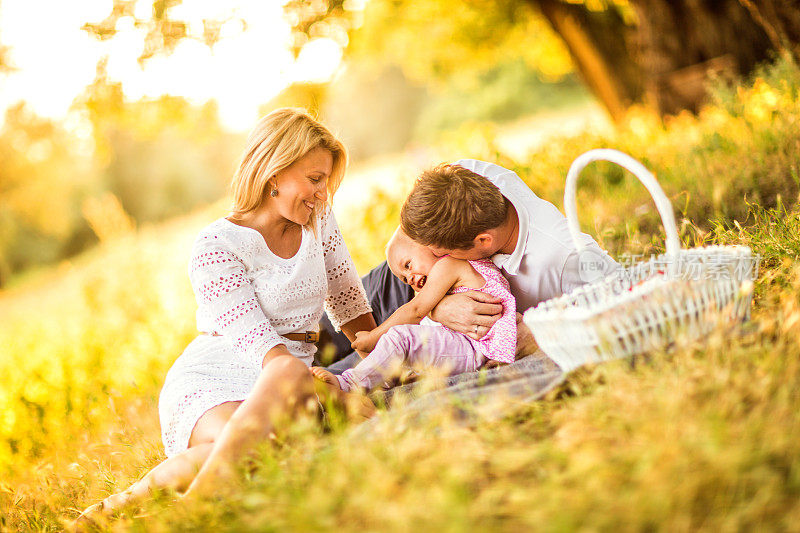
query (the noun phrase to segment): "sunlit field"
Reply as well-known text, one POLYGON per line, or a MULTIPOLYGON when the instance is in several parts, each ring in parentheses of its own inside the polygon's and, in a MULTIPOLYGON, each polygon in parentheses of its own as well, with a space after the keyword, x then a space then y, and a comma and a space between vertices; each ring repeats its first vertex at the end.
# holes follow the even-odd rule
MULTIPOLYGON (((737 332, 720 332, 679 351, 581 369, 543 400, 527 405, 503 405, 502 416, 460 424, 448 416, 446 406, 423 423, 411 422, 390 411, 367 435, 339 422, 327 434, 314 427, 299 427, 276 446, 262 449, 256 471, 246 475, 237 496, 187 504, 166 493, 122 513, 100 528, 146 530, 390 531, 541 530, 793 530, 800 521, 800 269, 800 214, 797 204, 800 181, 800 70, 781 62, 740 87, 720 87, 698 117, 683 114, 664 123, 644 110, 633 110, 618 131, 603 136, 588 134, 551 140, 522 158, 499 152, 492 133, 464 130, 448 139, 443 152, 490 160, 516 170, 538 194, 560 206, 566 172, 573 158, 589 148, 614 147, 633 155, 654 171, 674 205, 685 247, 708 243, 746 244, 762 257, 751 323, 737 332)), ((87 505, 124 488, 164 457, 155 404, 167 369, 194 335, 194 303, 187 275, 188 254, 195 232, 226 211, 224 200, 192 215, 129 231, 110 201, 93 222, 104 239, 98 247, 71 262, 31 275, 0 295, 0 530, 62 530, 87 505)), ((662 251, 663 236, 654 206, 636 179, 611 165, 596 164, 579 182, 579 210, 584 228, 613 254, 662 251)), ((345 239, 362 273, 381 259, 385 241, 398 221, 399 207, 408 184, 398 171, 396 191, 381 193, 340 219, 345 239)))

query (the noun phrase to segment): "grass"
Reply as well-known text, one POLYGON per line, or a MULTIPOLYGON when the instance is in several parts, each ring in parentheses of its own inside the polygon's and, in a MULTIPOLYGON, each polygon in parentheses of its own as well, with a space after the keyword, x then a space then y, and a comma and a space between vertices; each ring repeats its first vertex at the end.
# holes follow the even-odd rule
MULTIPOLYGON (((797 202, 800 155, 800 72, 792 65, 778 64, 737 88, 718 88, 715 101, 697 117, 680 116, 665 124, 635 109, 626 125, 608 137, 586 134, 553 142, 519 162, 491 149, 469 155, 493 159, 518 171, 540 195, 558 203, 569 162, 584 149, 609 145, 631 153, 655 171, 680 214, 682 239, 687 246, 709 243, 744 243, 763 256, 750 327, 740 336, 719 332, 677 352, 653 355, 634 364, 620 361, 579 370, 542 402, 506 408, 502 418, 461 425, 443 410, 421 424, 389 413, 366 438, 339 422, 329 434, 302 424, 277 447, 262 449, 257 472, 247 475, 237 496, 214 502, 173 504, 169 495, 159 495, 139 510, 126 510, 107 529, 158 530, 417 530, 436 531, 490 530, 793 530, 800 519, 800 304, 800 213, 797 202)), ((157 394, 167 368, 194 334, 194 308, 185 268, 193 234, 221 211, 218 205, 195 215, 109 241, 80 261, 0 296, 0 371, 4 376, 0 406, 0 530, 58 530, 83 507, 127 485, 163 457, 156 413, 157 394)), ((614 253, 655 251, 664 247, 657 217, 640 186, 610 165, 597 164, 580 179, 582 225, 614 253)), ((396 222, 399 197, 385 192, 360 214, 341 221, 347 243, 355 242, 361 269, 381 253, 385 237, 396 222)))

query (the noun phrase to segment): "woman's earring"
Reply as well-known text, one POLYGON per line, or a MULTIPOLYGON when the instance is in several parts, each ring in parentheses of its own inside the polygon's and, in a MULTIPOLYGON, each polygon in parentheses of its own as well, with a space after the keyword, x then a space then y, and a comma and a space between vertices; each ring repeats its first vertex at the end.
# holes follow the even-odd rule
POLYGON ((270 193, 271 197, 277 197, 278 195, 278 190, 277 188, 273 188, 270 193))

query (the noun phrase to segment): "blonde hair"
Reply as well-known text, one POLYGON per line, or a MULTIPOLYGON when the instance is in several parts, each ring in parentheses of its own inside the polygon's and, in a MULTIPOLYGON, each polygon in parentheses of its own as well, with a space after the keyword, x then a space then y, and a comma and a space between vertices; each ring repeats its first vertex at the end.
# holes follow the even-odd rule
MULTIPOLYGON (((305 110, 296 108, 281 108, 270 113, 261 119, 248 137, 245 150, 231 184, 233 199, 231 210, 231 215, 242 215, 257 209, 268 194, 267 185, 269 179, 282 170, 290 166, 315 148, 320 147, 329 151, 333 157, 332 171, 327 181, 328 194, 331 199, 341 183, 347 163, 347 154, 344 145, 324 126, 308 114, 305 110)), ((317 213, 316 208, 311 212, 310 224, 313 228, 317 213)))

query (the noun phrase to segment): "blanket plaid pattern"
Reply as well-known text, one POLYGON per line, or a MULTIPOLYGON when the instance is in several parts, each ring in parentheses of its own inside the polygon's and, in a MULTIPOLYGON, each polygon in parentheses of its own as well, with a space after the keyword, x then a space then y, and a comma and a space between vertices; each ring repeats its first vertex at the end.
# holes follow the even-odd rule
POLYGON ((426 387, 421 387, 419 381, 387 390, 374 392, 369 396, 379 405, 386 405, 391 409, 393 399, 399 395, 406 396, 402 410, 421 413, 436 405, 441 405, 445 402, 455 405, 473 405, 487 399, 500 399, 514 404, 531 402, 539 399, 564 381, 565 375, 560 368, 539 351, 510 364, 449 377, 445 381, 444 387, 433 390, 426 387))

